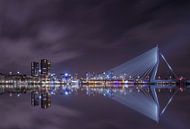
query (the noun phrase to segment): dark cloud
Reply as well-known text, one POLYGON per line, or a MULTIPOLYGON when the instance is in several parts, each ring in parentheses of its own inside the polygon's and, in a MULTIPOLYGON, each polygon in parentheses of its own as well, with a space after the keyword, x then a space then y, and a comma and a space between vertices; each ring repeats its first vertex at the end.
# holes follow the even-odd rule
POLYGON ((41 58, 47 58, 53 61, 53 71, 60 73, 63 71, 67 71, 83 73, 87 71, 93 71, 98 72, 107 70, 153 47, 158 43, 161 49, 161 50, 166 56, 170 63, 172 63, 174 68, 178 73, 190 75, 190 70, 186 71, 190 62, 187 60, 189 56, 189 29, 190 15, 189 11, 190 5, 189 1, 185 0, 180 1, 166 0, 152 1, 136 0, 132 1, 120 0, 107 0, 103 1, 99 0, 85 0, 81 1, 73 0, 37 0, 33 1, 29 0, 0 0, 0 58, 1 62, 0 69, 2 72, 15 71, 20 70, 29 73, 29 65, 31 60, 37 60, 41 58))

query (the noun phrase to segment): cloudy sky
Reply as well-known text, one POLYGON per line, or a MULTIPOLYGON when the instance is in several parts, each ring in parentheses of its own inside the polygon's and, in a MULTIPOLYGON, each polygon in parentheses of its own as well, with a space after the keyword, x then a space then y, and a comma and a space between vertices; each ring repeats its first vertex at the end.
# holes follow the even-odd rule
POLYGON ((124 62, 152 48, 158 43, 162 52, 177 73, 190 76, 190 71, 189 67, 190 63, 189 59, 190 55, 189 48, 190 50, 190 2, 187 0, 135 0, 131 1, 123 0, 69 0, 0 0, 0 58, 1 62, 0 67, 0 72, 19 71, 26 73, 30 73, 30 62, 33 60, 38 60, 42 58, 49 58, 53 64, 52 72, 60 73, 64 72, 62 71, 83 73, 87 71, 93 71, 98 72, 107 70, 124 62))

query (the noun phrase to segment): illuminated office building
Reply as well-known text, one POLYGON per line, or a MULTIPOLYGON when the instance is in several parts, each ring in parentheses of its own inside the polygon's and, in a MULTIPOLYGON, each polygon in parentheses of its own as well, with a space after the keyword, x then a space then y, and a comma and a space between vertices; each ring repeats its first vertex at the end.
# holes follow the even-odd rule
POLYGON ((31 76, 37 77, 39 74, 39 63, 37 62, 32 62, 31 65, 31 76))
POLYGON ((42 59, 41 62, 41 74, 44 75, 49 75, 50 70, 51 66, 51 65, 50 61, 46 59, 42 59))

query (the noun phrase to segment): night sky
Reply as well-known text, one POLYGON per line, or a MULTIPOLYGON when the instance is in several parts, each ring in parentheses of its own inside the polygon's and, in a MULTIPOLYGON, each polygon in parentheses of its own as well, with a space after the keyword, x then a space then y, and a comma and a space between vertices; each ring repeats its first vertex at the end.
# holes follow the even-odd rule
POLYGON ((57 73, 68 72, 75 73, 73 72, 83 73, 87 71, 91 71, 98 72, 105 71, 122 63, 154 47, 158 44, 162 53, 164 54, 168 61, 177 73, 190 77, 190 71, 189 67, 190 63, 189 57, 190 57, 190 1, 188 0, 103 0, 0 0, 0 72, 19 71, 26 73, 30 73, 30 62, 34 60, 38 60, 42 58, 46 58, 51 60, 53 64, 52 71, 57 73))

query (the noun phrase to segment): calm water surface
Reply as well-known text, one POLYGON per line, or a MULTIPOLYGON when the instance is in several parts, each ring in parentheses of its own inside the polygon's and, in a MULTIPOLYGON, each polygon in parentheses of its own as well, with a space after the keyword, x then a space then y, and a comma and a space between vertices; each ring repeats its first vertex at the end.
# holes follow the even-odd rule
MULTIPOLYGON (((121 102, 114 98, 117 94, 123 97, 119 99, 126 98, 130 98, 131 101, 129 103, 133 102, 130 97, 138 96, 142 94, 143 91, 139 91, 139 89, 133 88, 124 88, 126 89, 118 88, 105 88, 81 88, 83 89, 61 87, 56 89, 53 88, 49 89, 40 88, 27 90, 23 88, 22 89, 8 88, 1 88, 0 103, 1 103, 0 112, 0 119, 1 123, 0 125, 0 129, 153 129, 190 129, 190 91, 186 90, 183 92, 178 92, 175 96, 165 112, 161 117, 159 124, 150 118, 132 109, 121 102)), ((161 90, 158 94, 159 99, 161 106, 165 104, 175 91, 167 89, 168 90, 161 90)), ((142 101, 138 101, 141 106, 146 106, 142 108, 151 108, 146 102, 145 105, 142 101)), ((143 94, 148 97, 148 90, 146 89, 143 94)), ((142 98, 135 97, 134 101, 142 100, 142 98)))

